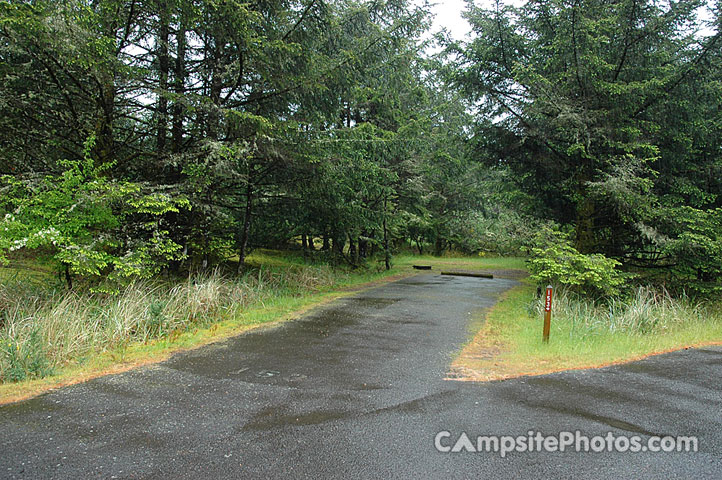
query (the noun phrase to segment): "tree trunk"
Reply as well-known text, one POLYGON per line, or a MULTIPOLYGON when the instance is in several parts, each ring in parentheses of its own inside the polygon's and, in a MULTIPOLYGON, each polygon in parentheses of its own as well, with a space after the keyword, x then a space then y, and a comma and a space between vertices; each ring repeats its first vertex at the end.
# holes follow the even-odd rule
MULTIPOLYGON (((116 93, 115 72, 112 67, 105 65, 97 75, 97 95, 96 99, 97 109, 97 114, 95 126, 95 145, 93 152, 100 165, 105 165, 115 160, 114 136, 113 126, 114 122, 116 93)), ((104 16, 101 20, 101 31, 109 38, 114 38, 116 34, 116 23, 117 19, 104 16)))
POLYGON ((209 264, 209 244, 208 235, 207 231, 204 231, 203 236, 203 252, 201 268, 204 272, 208 268, 209 264))
POLYGON ((348 237, 349 245, 349 256, 351 260, 351 261, 354 265, 358 265, 359 261, 358 254, 358 250, 356 242, 354 242, 354 238, 349 233, 348 237))
POLYGON ((443 254, 444 248, 444 241, 440 233, 438 231, 436 235, 434 254, 436 256, 440 256, 443 254))
POLYGON ((158 88, 157 121, 156 144, 156 152, 159 158, 165 155, 168 119, 168 88, 169 68, 170 70, 168 49, 169 39, 169 16, 167 0, 159 0, 158 4, 159 12, 159 33, 157 39, 157 50, 159 83, 158 88))
POLYGON ((115 88, 114 81, 111 75, 104 75, 104 79, 99 88, 98 105, 99 113, 96 122, 96 140, 94 152, 99 164, 103 165, 114 161, 114 138, 113 127, 115 100, 115 88))
POLYGON ((580 253, 587 254, 597 252, 597 244, 594 231, 594 222, 595 206, 593 201, 585 196, 577 206, 575 232, 575 247, 580 253))
POLYGON ((247 252, 247 247, 250 229, 253 201, 253 192, 250 183, 247 187, 246 198, 246 205, 244 215, 244 222, 241 234, 239 249, 239 262, 238 271, 240 272, 245 263, 247 252))
POLYGON ((68 263, 63 263, 64 267, 64 275, 65 279, 68 289, 72 289, 73 285, 72 278, 70 271, 70 264, 68 263))
POLYGON ((220 111, 221 97, 223 85, 222 80, 222 73, 220 63, 221 52, 219 46, 215 45, 210 53, 211 57, 211 68, 210 89, 209 91, 211 104, 209 108, 207 123, 207 134, 210 139, 218 140, 220 133, 220 111))
POLYGON ((366 237, 365 232, 362 232, 361 236, 358 239, 358 255, 360 259, 366 259, 368 255, 368 240, 364 237, 366 237))
POLYGON ((390 265, 390 255, 388 238, 387 219, 387 201, 388 200, 384 199, 384 206, 383 229, 384 252, 385 258, 385 266, 386 270, 390 270, 391 266, 390 265))
POLYGON ((172 135, 172 148, 174 153, 181 152, 183 145, 183 132, 184 108, 183 104, 179 99, 185 92, 185 83, 186 73, 185 69, 186 43, 186 29, 184 19, 181 19, 179 29, 176 36, 177 47, 174 72, 174 92, 177 96, 173 106, 172 135))
POLYGON ((593 253, 598 251, 598 247, 595 232, 595 224, 596 206, 594 200, 589 197, 589 193, 587 185, 589 181, 593 179, 592 168, 589 160, 578 155, 576 160, 581 167, 575 175, 575 190, 576 196, 580 199, 576 205, 575 232, 575 247, 580 253, 585 254, 593 253))
POLYGON ((332 239, 333 240, 332 245, 333 250, 334 254, 342 258, 345 245, 345 236, 341 235, 335 234, 332 239))

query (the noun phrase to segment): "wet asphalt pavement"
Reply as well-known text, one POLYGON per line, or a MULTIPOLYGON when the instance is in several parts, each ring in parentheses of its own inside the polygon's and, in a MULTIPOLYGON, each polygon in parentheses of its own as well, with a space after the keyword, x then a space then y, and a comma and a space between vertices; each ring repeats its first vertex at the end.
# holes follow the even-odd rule
POLYGON ((0 478, 369 478, 722 478, 722 348, 709 348, 676 352, 621 366, 480 384, 443 380, 453 356, 468 338, 468 321, 474 313, 493 304, 498 294, 511 287, 515 281, 419 275, 336 301, 299 320, 178 355, 164 363, 71 386, 28 401, 0 407, 0 478), (518 453, 439 453, 433 445, 437 432, 449 431, 448 445, 464 431, 475 441, 477 435, 527 435, 530 430, 548 435, 577 430, 589 437, 608 434, 649 436, 685 435, 698 437, 698 453, 518 453))

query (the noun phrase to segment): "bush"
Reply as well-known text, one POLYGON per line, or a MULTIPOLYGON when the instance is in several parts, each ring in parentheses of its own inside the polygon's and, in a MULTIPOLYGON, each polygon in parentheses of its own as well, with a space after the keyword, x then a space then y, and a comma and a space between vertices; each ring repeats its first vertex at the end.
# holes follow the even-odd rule
POLYGON ((170 239, 170 233, 161 227, 163 215, 189 208, 189 201, 180 195, 174 197, 162 192, 145 191, 141 184, 112 180, 107 175, 109 164, 97 166, 89 154, 96 141, 92 136, 85 144, 84 159, 60 161, 63 173, 41 177, 0 176, 0 263, 8 263, 8 253, 20 251, 30 252, 51 251, 53 257, 64 270, 70 287, 72 274, 99 280, 110 279, 109 283, 97 290, 113 290, 136 278, 149 278, 158 273, 171 261, 182 259, 181 246, 170 239))
POLYGON ((575 249, 566 235, 546 229, 542 234, 552 241, 544 240, 544 245, 533 248, 531 257, 528 261, 528 266, 532 279, 541 283, 549 283, 568 286, 572 290, 585 295, 600 296, 615 296, 619 294, 621 288, 625 285, 627 276, 617 269, 622 263, 599 254, 584 255, 575 249))

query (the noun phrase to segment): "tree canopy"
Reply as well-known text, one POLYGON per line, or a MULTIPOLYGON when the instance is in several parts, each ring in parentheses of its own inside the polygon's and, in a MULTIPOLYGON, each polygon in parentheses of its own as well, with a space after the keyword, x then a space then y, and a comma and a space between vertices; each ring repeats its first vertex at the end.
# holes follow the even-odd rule
POLYGON ((575 246, 582 253, 600 252, 623 261, 627 266, 668 268, 689 281, 720 281, 719 230, 712 225, 719 220, 721 166, 719 144, 719 80, 720 38, 718 9, 710 22, 698 18, 703 1, 664 2, 631 0, 530 0, 518 9, 497 1, 487 9, 471 5, 467 14, 474 33, 470 42, 449 45, 448 74, 478 112, 474 140, 478 142, 477 159, 490 165, 505 165, 513 172, 517 186, 539 201, 539 212, 564 225, 572 226, 575 246))
POLYGON ((716 290, 722 281, 722 208, 719 9, 701 20, 702 0, 528 0, 521 8, 497 2, 469 2, 466 14, 473 31, 464 42, 438 37, 442 53, 427 54, 428 6, 405 0, 277 0, 250 2, 231 0, 0 0, 0 207, 0 260, 31 248, 53 257, 69 281, 77 275, 99 282, 209 266, 237 258, 240 269, 254 247, 294 247, 354 266, 383 251, 387 265, 392 251, 406 244, 438 254, 452 248, 471 253, 525 254, 537 246, 534 233, 544 223, 568 231, 578 254, 604 254, 630 268, 664 272, 679 284, 702 291, 716 290))

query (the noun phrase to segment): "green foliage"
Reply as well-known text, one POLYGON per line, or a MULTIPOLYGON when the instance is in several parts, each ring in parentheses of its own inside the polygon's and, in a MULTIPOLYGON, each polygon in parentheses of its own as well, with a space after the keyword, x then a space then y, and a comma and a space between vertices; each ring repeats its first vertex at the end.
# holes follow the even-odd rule
POLYGON ((54 252, 54 258, 72 273, 87 277, 108 277, 115 282, 135 277, 148 277, 158 272, 167 261, 177 258, 180 247, 167 237, 168 232, 160 228, 158 217, 169 212, 176 212, 188 206, 187 200, 159 194, 144 194, 140 185, 134 183, 112 180, 105 175, 111 165, 96 166, 89 154, 95 141, 92 136, 86 143, 86 155, 81 161, 64 160, 60 162, 64 169, 60 174, 26 179, 8 176, 2 177, 0 185, 5 193, 2 207, 8 212, 0 223, 0 260, 12 251, 45 249, 54 252))
POLYGON ((528 261, 528 267, 532 279, 543 284, 551 283, 558 285, 564 285, 583 294, 597 296, 615 296, 620 294, 622 288, 625 284, 627 275, 617 269, 621 263, 600 254, 583 255, 575 249, 566 235, 545 228, 544 234, 547 238, 540 245, 532 249, 532 254, 528 261))
POLYGON ((167 327, 166 329, 167 320, 165 316, 166 302, 159 300, 153 300, 148 306, 148 316, 149 318, 145 326, 146 333, 147 337, 154 338, 160 337, 167 333, 167 327))
POLYGON ((306 258, 319 257, 359 265, 383 248, 385 254, 408 239, 440 256, 451 247, 467 252, 524 253, 536 225, 550 223, 574 227, 574 249, 583 254, 598 252, 636 268, 667 267, 681 287, 711 293, 722 283, 717 266, 719 236, 711 214, 697 215, 722 207, 722 112, 717 106, 722 93, 719 21, 706 26, 696 16, 700 0, 682 0, 671 7, 649 0, 530 1, 521 6, 467 3, 473 33, 465 42, 445 42, 446 52, 429 58, 423 38, 429 23, 425 6, 408 0, 350 1, 273 0, 258 2, 203 0, 134 1, 128 0, 39 0, 31 2, 0 1, 0 262, 7 262, 9 251, 49 252, 69 275, 92 279, 96 288, 111 289, 131 278, 148 277, 163 270, 205 269, 237 257, 242 265, 251 249, 267 246, 287 246, 305 237, 306 258), (311 253, 307 238, 322 238, 328 253, 311 253))
POLYGON ((722 291, 722 208, 704 211, 690 207, 682 207, 674 210, 667 221, 675 223, 671 230, 677 234, 663 242, 664 250, 670 257, 672 274, 677 277, 675 283, 683 285, 690 289, 694 293, 706 295, 722 291))
POLYGON ((697 16, 702 3, 697 0, 683 0, 671 6, 649 0, 625 0, 611 3, 600 0, 565 2, 557 0, 533 0, 516 7, 508 3, 470 4, 467 14, 474 33, 468 42, 448 43, 446 71, 478 113, 473 142, 476 148, 472 155, 491 166, 509 168, 519 188, 538 202, 537 212, 559 224, 574 226, 574 247, 582 253, 602 253, 637 268, 668 268, 678 264, 681 269, 675 279, 681 287, 690 287, 697 275, 693 270, 718 282, 714 238, 702 232, 680 207, 708 210, 720 207, 721 173, 719 99, 722 44, 718 18, 708 24, 697 16), (684 249, 696 259, 697 265, 690 265, 684 249), (706 254, 709 260, 705 267, 701 260, 706 254))
POLYGON ((490 253, 508 256, 522 256, 528 254, 533 245, 539 229, 541 229, 543 224, 535 219, 507 208, 503 208, 486 214, 476 211, 469 212, 450 221, 451 238, 455 248, 465 253, 490 253))
POLYGON ((4 369, 0 373, 0 382, 17 382, 28 379, 35 378, 41 378, 52 374, 53 370, 46 355, 42 339, 38 329, 34 329, 29 334, 22 342, 14 341, 8 337, 0 337, 0 352, 3 356, 4 369))

